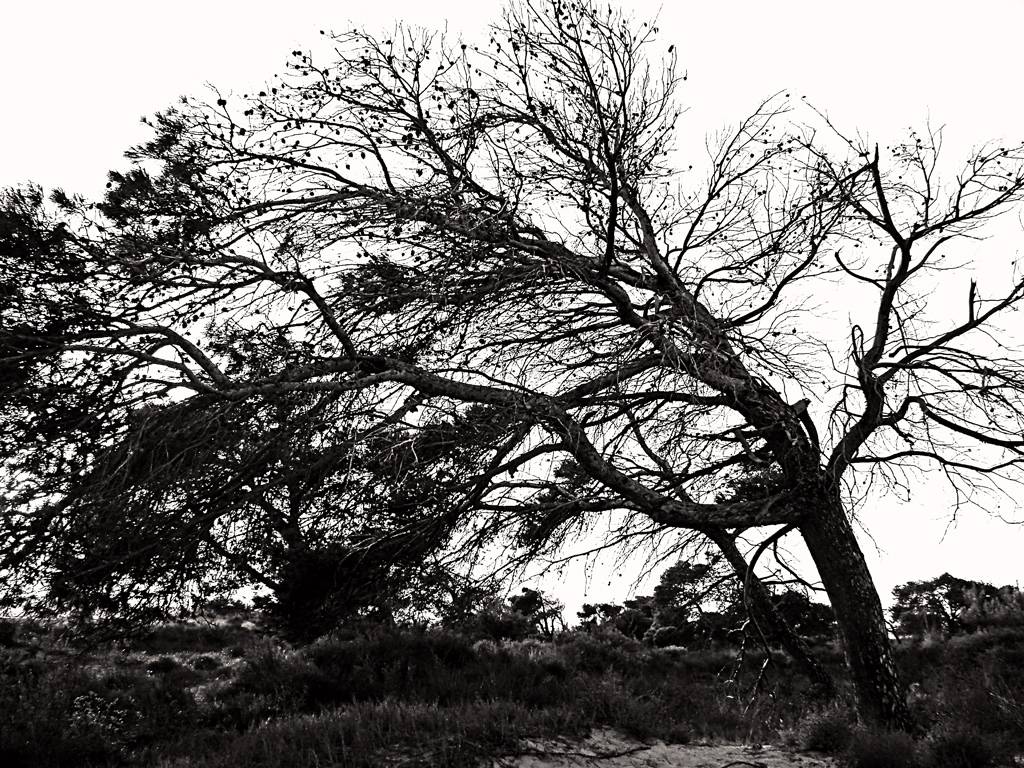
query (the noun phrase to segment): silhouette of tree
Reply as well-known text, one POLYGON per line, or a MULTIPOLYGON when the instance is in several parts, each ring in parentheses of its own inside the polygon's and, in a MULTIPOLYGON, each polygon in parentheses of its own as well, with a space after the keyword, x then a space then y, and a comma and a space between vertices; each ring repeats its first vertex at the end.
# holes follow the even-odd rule
POLYGON ((970 282, 959 313, 926 299, 959 278, 944 257, 1022 195, 1019 146, 977 150, 951 182, 938 178, 939 134, 927 134, 884 149, 844 135, 819 114, 815 128, 785 124, 786 101, 772 98, 711 144, 706 174, 692 147, 674 147, 679 75, 673 51, 653 65, 657 29, 586 2, 526 2, 510 7, 485 45, 452 44, 437 34, 400 29, 386 39, 355 30, 330 37, 331 60, 298 49, 284 74, 255 94, 186 102, 153 120, 154 138, 132 152, 137 164, 112 178, 98 209, 61 196, 70 227, 54 263, 35 245, 3 260, 5 302, 20 322, 3 327, 6 471, 20 473, 6 500, 3 567, 22 583, 47 570, 77 506, 61 500, 70 481, 99 467, 139 409, 254 408, 292 396, 343 403, 355 458, 382 422, 410 434, 442 432, 439 455, 422 459, 452 496, 464 553, 484 549, 501 537, 532 555, 612 519, 610 543, 676 532, 715 543, 758 600, 754 565, 786 534, 803 538, 834 609, 862 718, 898 728, 908 722, 881 605, 854 533, 855 504, 874 484, 904 495, 915 472, 937 466, 965 500, 1021 469, 1024 370, 997 322, 1024 300, 1021 274, 1008 266, 999 290, 970 282), (110 425, 82 455, 82 435, 68 431, 37 439, 53 417, 44 394, 50 386, 69 398, 57 410, 84 409, 83 423, 110 425), (718 493, 752 468, 771 478, 759 494, 720 499, 718 493), (840 330, 815 306, 845 300, 855 318, 840 330), (27 322, 69 302, 78 302, 66 322, 27 322), (251 364, 259 348, 281 348, 270 367, 251 364), (465 445, 465 473, 445 457, 465 445))
POLYGON ((784 620, 791 626, 798 635, 804 638, 823 638, 834 634, 835 614, 829 606, 812 601, 804 592, 792 589, 785 589, 773 599, 776 609, 784 620))
POLYGON ((991 585, 977 584, 968 590, 966 596, 967 605, 959 617, 962 626, 969 631, 995 627, 1024 627, 1024 593, 1018 586, 1006 585, 997 589, 991 588, 991 585))
POLYGON ((967 581, 945 573, 933 579, 921 581, 913 581, 897 586, 893 591, 894 605, 890 608, 891 616, 902 633, 916 635, 935 632, 954 634, 964 630, 962 618, 965 611, 979 599, 994 598, 999 591, 993 585, 980 582, 967 581))
POLYGON ((610 623, 624 610, 624 606, 612 603, 586 604, 586 602, 576 614, 580 621, 579 628, 589 631, 610 623))

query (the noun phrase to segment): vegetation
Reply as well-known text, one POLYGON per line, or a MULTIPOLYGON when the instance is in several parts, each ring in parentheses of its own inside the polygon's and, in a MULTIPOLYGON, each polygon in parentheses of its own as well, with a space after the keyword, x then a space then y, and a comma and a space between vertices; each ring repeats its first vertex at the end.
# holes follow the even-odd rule
MULTIPOLYGON (((559 632, 550 639, 493 640, 438 627, 353 626, 306 645, 292 646, 246 620, 260 617, 237 613, 230 619, 161 625, 144 638, 83 648, 70 645, 60 630, 17 621, 15 637, 0 653, 0 760, 6 766, 175 766, 179 767, 327 765, 369 767, 391 759, 407 765, 476 766, 482 758, 522 753, 529 738, 585 736, 594 727, 611 727, 638 740, 678 743, 705 739, 761 743, 790 739, 802 749, 836 754, 856 767, 910 765, 896 761, 909 753, 926 768, 1001 765, 1024 748, 1024 634, 1014 628, 985 631, 941 642, 903 643, 895 654, 904 675, 919 681, 925 695, 914 709, 914 738, 857 728, 846 683, 840 703, 824 706, 784 654, 753 649, 739 658, 735 646, 717 645, 701 650, 662 648, 627 637, 609 627, 559 632), (965 680, 985 680, 983 693, 965 680)), ((842 659, 834 642, 816 645, 816 657, 835 675, 842 676, 842 659)))
POLYGON ((946 574, 930 580, 909 582, 894 589, 894 603, 891 613, 900 634, 919 636, 934 632, 952 634, 998 626, 1024 626, 1024 593, 1017 587, 1009 585, 999 588, 987 583, 966 581, 946 574))
POLYGON ((908 734, 901 732, 874 732, 860 731, 853 734, 847 754, 847 760, 850 768, 914 768, 919 762, 915 743, 908 734))
POLYGON ((841 708, 832 708, 826 711, 810 713, 799 725, 799 744, 802 749, 830 754, 839 754, 848 749, 854 736, 855 723, 852 713, 841 708))
MULTIPOLYGON (((94 639, 142 630, 245 588, 258 594, 266 622, 288 640, 305 643, 357 620, 395 629, 428 619, 503 643, 537 633, 557 644, 560 611, 531 592, 506 603, 466 577, 487 553, 500 553, 502 569, 563 555, 578 541, 608 533, 598 545, 683 555, 670 580, 651 596, 583 610, 590 628, 665 647, 730 643, 737 624, 767 660, 779 646, 821 693, 848 688, 861 725, 909 732, 914 726, 880 601, 854 531, 856 500, 887 491, 905 499, 921 469, 939 469, 963 500, 1011 488, 1024 465, 1024 357, 1000 324, 1024 303, 1024 277, 1009 258, 997 287, 966 282, 962 312, 925 300, 959 280, 949 263, 1024 196, 1024 147, 990 145, 970 154, 955 176, 939 179, 940 134, 914 134, 883 149, 852 137, 810 107, 790 123, 785 98, 768 99, 714 143, 700 168, 674 142, 682 83, 673 47, 658 41, 658 28, 586 0, 512 3, 480 46, 400 27, 388 38, 356 30, 325 36, 323 51, 295 50, 287 71, 256 93, 186 100, 151 119, 152 133, 97 203, 29 186, 0 198, 0 474, 0 607, 69 624, 94 639), (778 592, 781 582, 815 586, 815 576, 788 573, 778 550, 789 536, 806 546, 832 609, 816 608, 802 592, 778 592), (852 306, 831 332, 811 306, 837 285, 852 306), (847 669, 827 670, 810 646, 835 624, 847 669)), ((266 652, 227 687, 239 697, 238 728, 295 704, 306 720, 267 725, 266 735, 309 749, 345 750, 363 714, 314 711, 326 703, 398 713, 388 733, 432 733, 444 719, 429 707, 464 705, 492 724, 457 735, 460 746, 518 733, 538 703, 511 698, 510 708, 444 688, 404 709, 366 694, 358 674, 334 681, 358 691, 342 702, 323 700, 323 672, 310 657, 266 652), (261 662, 284 695, 259 688, 246 670, 261 662)), ((598 682, 572 660, 588 642, 613 656, 627 651, 592 638, 571 642, 552 657, 551 675, 563 664, 582 700, 540 702, 560 722, 584 725, 686 709, 675 692, 632 689, 636 680, 598 682)), ((1020 591, 986 592, 942 579, 909 590, 897 620, 906 631, 1014 626, 1020 591)), ((67 682, 81 697, 55 700, 48 740, 77 739, 86 719, 130 735, 126 702, 83 678, 67 682)), ((178 696, 203 671, 168 654, 145 662, 154 682, 142 691, 190 729, 218 707, 178 696)), ((124 743, 93 733, 72 750, 145 750, 149 724, 124 743)), ((480 668, 480 688, 503 663, 500 653, 480 668)), ((633 669, 673 656, 642 650, 633 669)), ((53 699, 31 680, 12 687, 53 699)), ((421 672, 401 666, 402 692, 421 672)))

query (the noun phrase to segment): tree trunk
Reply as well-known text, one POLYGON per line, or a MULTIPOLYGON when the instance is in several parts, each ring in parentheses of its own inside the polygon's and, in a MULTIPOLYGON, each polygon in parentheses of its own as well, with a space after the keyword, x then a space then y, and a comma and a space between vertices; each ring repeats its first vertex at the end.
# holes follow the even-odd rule
POLYGON ((831 677, 814 657, 808 645, 778 613, 767 588, 756 575, 747 578, 747 562, 731 537, 723 532, 714 531, 705 533, 719 548, 736 573, 741 584, 747 584, 746 595, 750 617, 768 640, 778 642, 782 648, 812 682, 823 697, 832 698, 835 694, 835 685, 831 677))
POLYGON ((824 506, 805 517, 800 528, 836 615, 848 668, 854 687, 858 718, 867 724, 895 730, 906 730, 910 726, 904 691, 895 666, 881 602, 850 522, 840 503, 835 502, 824 506))

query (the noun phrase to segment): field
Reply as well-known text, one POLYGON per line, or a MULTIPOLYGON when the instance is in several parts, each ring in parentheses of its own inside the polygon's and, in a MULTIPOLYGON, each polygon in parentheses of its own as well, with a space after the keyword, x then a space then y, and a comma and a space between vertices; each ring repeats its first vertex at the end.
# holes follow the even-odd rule
MULTIPOLYGON (((781 654, 748 653, 739 661, 734 647, 690 652, 680 648, 651 648, 613 632, 566 632, 550 640, 492 641, 441 630, 364 628, 335 634, 304 647, 291 647, 241 617, 213 622, 162 625, 144 638, 83 648, 67 644, 56 630, 10 621, 3 625, 0 666, 0 764, 10 768, 74 766, 161 766, 165 768, 439 766, 511 765, 550 766, 574 764, 637 765, 631 756, 646 752, 646 765, 686 765, 681 756, 703 754, 704 764, 774 765, 794 749, 805 767, 827 754, 858 768, 908 765, 965 767, 1008 764, 1024 749, 1024 633, 1006 630, 900 644, 896 650, 905 680, 915 683, 911 693, 918 738, 858 732, 843 704, 819 702, 781 654), (709 745, 754 745, 748 752, 708 752, 709 745)), ((842 657, 832 644, 818 646, 817 655, 838 678, 842 674, 842 657)))

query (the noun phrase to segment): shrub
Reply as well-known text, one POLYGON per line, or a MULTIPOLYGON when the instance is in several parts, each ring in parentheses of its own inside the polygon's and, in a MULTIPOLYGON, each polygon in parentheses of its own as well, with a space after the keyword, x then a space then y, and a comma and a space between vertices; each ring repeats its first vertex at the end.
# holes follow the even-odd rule
POLYGON ((312 715, 293 715, 264 722, 245 732, 213 743, 196 743, 181 759, 163 763, 174 768, 277 768, 300 765, 329 765, 350 768, 376 768, 381 765, 444 766, 451 768, 474 768, 496 755, 515 753, 523 738, 581 737, 587 730, 571 707, 539 710, 510 702, 482 701, 451 706, 391 701, 363 703, 312 715))
POLYGON ((147 664, 147 671, 153 674, 166 674, 179 668, 179 663, 173 657, 165 656, 161 656, 147 664))
POLYGON ((995 764, 997 749, 990 739, 981 734, 960 730, 955 730, 936 735, 931 739, 927 753, 928 768, 988 768, 995 764))
POLYGON ((0 647, 12 647, 17 645, 19 630, 19 625, 16 620, 7 618, 0 618, 0 647))
POLYGON ((673 646, 686 646, 688 638, 686 631, 675 626, 670 625, 668 626, 658 626, 651 629, 644 638, 654 647, 661 648, 673 646))
POLYGON ((810 714, 798 724, 798 740, 802 749, 830 754, 837 754, 849 747, 853 734, 853 718, 848 711, 840 709, 831 709, 810 714))
POLYGON ((141 669, 116 669, 105 672, 100 676, 99 681, 106 690, 118 692, 130 692, 141 686, 151 685, 152 681, 141 669))
POLYGON ((647 660, 649 653, 640 642, 616 632, 592 633, 582 633, 576 632, 563 635, 556 638, 557 647, 567 661, 577 670, 592 673, 600 673, 612 670, 623 671, 634 670, 647 660))
POLYGON ((188 651, 201 653, 222 650, 236 635, 247 634, 239 630, 203 622, 176 622, 157 625, 147 635, 133 639, 128 643, 132 650, 155 654, 159 653, 163 654, 188 651))
POLYGON ((201 655, 191 660, 191 665, 194 670, 205 672, 209 672, 217 670, 222 667, 222 663, 217 657, 210 655, 201 655))
POLYGON ((467 624, 464 628, 472 637, 497 641, 506 640, 520 640, 531 636, 535 631, 534 623, 530 617, 501 605, 486 608, 477 613, 467 624))
POLYGON ((858 730, 852 736, 846 756, 846 761, 850 768, 914 768, 919 765, 915 742, 911 736, 905 733, 894 732, 858 730))
POLYGON ((287 711, 293 708, 303 711, 314 707, 319 703, 340 703, 345 695, 345 691, 334 691, 330 679, 307 660, 295 653, 268 646, 249 655, 240 667, 232 684, 217 697, 222 702, 226 702, 240 694, 242 699, 256 698, 268 709, 267 714, 287 711))
POLYGON ((109 668, 96 672, 81 668, 80 659, 55 658, 51 656, 34 659, 20 657, 0 658, 0 764, 7 768, 45 768, 119 765, 138 752, 192 730, 198 722, 198 709, 191 695, 164 675, 148 677, 142 669, 109 668))

